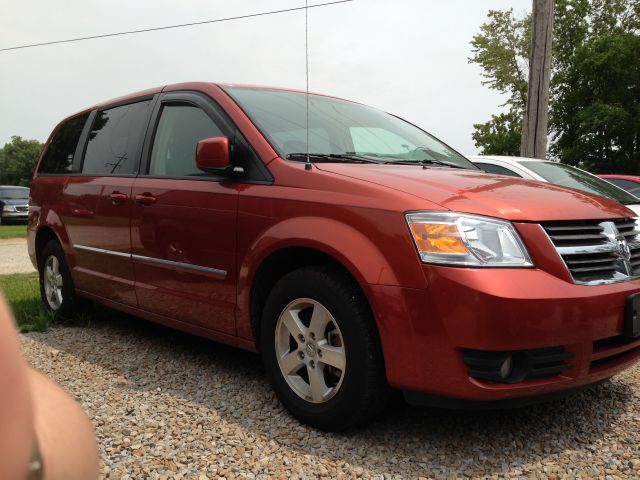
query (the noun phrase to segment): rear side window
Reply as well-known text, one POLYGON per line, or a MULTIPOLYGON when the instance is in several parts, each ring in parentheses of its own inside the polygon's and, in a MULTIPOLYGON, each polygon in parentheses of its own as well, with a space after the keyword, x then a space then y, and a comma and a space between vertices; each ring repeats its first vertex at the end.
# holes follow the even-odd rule
POLYGON ((198 176, 207 175, 197 168, 195 159, 196 145, 200 140, 211 137, 223 136, 223 132, 209 116, 200 108, 188 105, 167 105, 163 107, 153 144, 149 173, 153 176, 167 176, 171 177, 198 176))
POLYGON ((142 135, 145 130, 148 111, 150 101, 143 101, 99 111, 94 120, 89 136, 82 168, 82 173, 96 175, 127 175, 135 173, 137 164, 139 149, 142 142, 142 135))
POLYGON ((74 156, 79 139, 89 114, 88 113, 73 118, 69 120, 59 128, 49 145, 40 164, 39 173, 73 173, 74 156))
POLYGON ((486 172, 496 174, 515 177, 521 177, 520 175, 513 171, 504 167, 496 165, 477 162, 475 162, 476 165, 486 172))

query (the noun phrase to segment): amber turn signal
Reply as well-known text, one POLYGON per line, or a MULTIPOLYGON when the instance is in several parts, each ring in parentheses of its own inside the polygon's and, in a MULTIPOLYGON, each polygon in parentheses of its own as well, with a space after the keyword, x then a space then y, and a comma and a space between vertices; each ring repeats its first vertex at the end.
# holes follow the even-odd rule
POLYGON ((409 225, 414 239, 419 251, 427 253, 456 254, 467 255, 469 252, 460 235, 458 228, 455 224, 433 223, 410 223, 409 225))

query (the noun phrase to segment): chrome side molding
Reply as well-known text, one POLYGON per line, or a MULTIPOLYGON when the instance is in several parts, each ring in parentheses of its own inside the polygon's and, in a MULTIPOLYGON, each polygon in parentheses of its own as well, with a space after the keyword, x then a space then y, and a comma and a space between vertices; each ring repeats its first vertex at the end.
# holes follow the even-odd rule
POLYGON ((210 267, 206 267, 187 263, 155 258, 156 257, 150 257, 133 254, 132 253, 131 258, 139 262, 144 263, 165 266, 177 270, 189 270, 207 274, 222 279, 226 278, 227 271, 210 267))
POLYGON ((126 258, 143 263, 163 266, 170 269, 181 271, 195 271, 201 273, 220 279, 225 279, 227 275, 227 271, 225 270, 169 260, 116 251, 76 244, 74 248, 85 251, 119 257, 126 258))
POLYGON ((74 248, 95 253, 99 253, 107 255, 122 257, 131 258, 131 254, 129 253, 110 250, 93 247, 82 245, 74 245, 74 248))

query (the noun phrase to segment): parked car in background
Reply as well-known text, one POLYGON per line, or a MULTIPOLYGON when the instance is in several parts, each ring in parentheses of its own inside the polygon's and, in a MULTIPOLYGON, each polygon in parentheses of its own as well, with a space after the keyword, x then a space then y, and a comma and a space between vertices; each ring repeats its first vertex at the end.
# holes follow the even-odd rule
POLYGON ((640 216, 640 199, 623 189, 590 173, 572 166, 556 162, 530 158, 501 156, 467 156, 471 161, 485 172, 541 181, 575 189, 612 199, 628 207, 640 216))
POLYGON ((625 175, 607 174, 599 174, 598 177, 602 178, 611 183, 623 189, 636 196, 640 196, 640 176, 625 175))
POLYGON ((42 299, 48 310, 69 316, 92 300, 132 314, 242 348, 261 352, 268 378, 282 403, 300 420, 323 429, 341 430, 369 419, 383 408, 391 387, 403 391, 409 402, 461 407, 471 402, 514 403, 566 392, 605 380, 640 359, 640 227, 631 210, 610 199, 544 183, 486 174, 453 149, 400 118, 363 105, 326 96, 286 90, 192 82, 152 89, 93 106, 60 122, 44 147, 33 179, 28 234, 28 251, 40 274, 42 299))
POLYGON ((29 188, 18 186, 0 186, 0 223, 17 222, 19 221, 26 222, 28 218, 29 200, 29 188))

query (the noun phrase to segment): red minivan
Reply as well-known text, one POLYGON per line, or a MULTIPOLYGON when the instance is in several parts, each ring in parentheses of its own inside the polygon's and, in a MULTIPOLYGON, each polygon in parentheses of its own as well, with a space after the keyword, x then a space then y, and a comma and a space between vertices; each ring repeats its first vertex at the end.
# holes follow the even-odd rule
POLYGON ((410 403, 452 406, 513 404, 546 398, 605 380, 640 358, 640 226, 630 210, 612 200, 549 184, 483 173, 459 153, 410 123, 376 109, 332 97, 278 89, 187 82, 149 90, 94 106, 64 120, 54 129, 41 156, 32 182, 28 242, 29 254, 40 273, 42 298, 49 310, 71 316, 91 301, 221 342, 261 353, 269 380, 281 401, 299 419, 318 428, 340 430, 373 417, 384 405, 392 388, 402 391, 410 403))

